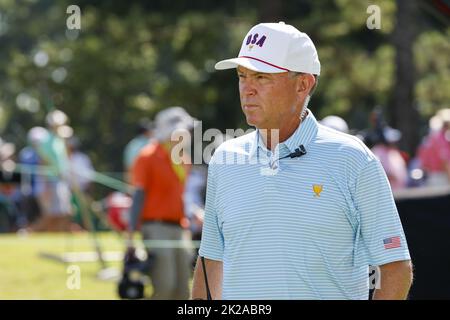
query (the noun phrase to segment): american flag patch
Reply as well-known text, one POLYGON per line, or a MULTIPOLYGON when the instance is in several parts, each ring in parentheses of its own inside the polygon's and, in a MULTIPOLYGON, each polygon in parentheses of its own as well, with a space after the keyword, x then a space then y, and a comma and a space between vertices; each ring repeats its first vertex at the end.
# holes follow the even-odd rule
POLYGON ((383 240, 384 247, 385 249, 389 249, 401 247, 401 241, 399 236, 393 236, 395 237, 390 237, 383 240))

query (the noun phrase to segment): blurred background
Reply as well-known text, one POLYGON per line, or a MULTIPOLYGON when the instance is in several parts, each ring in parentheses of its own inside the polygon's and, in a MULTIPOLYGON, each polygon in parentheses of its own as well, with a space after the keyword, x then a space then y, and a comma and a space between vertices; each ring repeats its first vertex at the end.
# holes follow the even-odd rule
POLYGON ((240 108, 237 77, 234 72, 214 72, 215 61, 237 55, 244 35, 255 23, 283 21, 308 34, 316 45, 322 67, 319 85, 309 105, 317 119, 335 116, 325 124, 358 136, 380 157, 391 181, 417 270, 416 298, 450 298, 449 260, 450 208, 449 199, 450 151, 437 160, 428 160, 445 148, 450 149, 450 26, 450 2, 446 0, 396 0, 352 1, 348 0, 248 1, 161 1, 100 1, 0 0, 0 132, 2 156, 2 211, 0 221, 0 299, 116 299, 117 274, 102 271, 121 268, 122 260, 113 254, 123 251, 122 226, 113 218, 130 207, 130 192, 126 174, 125 148, 132 139, 151 129, 151 121, 158 112, 170 106, 182 106, 194 117, 202 121, 203 129, 248 128, 240 108), (38 200, 40 176, 53 176, 38 158, 32 144, 46 140, 48 132, 64 140, 68 158, 79 165, 75 171, 87 173, 77 178, 77 190, 69 205, 77 207, 64 233, 54 234, 52 228, 39 225, 33 230, 29 228, 39 218, 38 207, 46 207, 45 199, 38 200), (68 29, 67 22, 73 12, 66 11, 71 4, 80 7, 80 29, 68 29), (66 267, 79 262, 82 288, 70 289, 68 277, 77 274, 66 267), (380 8, 380 28, 369 29, 367 21, 373 12, 366 12, 371 4, 380 8), (90 251, 109 254, 100 259, 86 255, 69 258, 66 253, 90 251), (435 254, 442 262, 435 267, 435 254))

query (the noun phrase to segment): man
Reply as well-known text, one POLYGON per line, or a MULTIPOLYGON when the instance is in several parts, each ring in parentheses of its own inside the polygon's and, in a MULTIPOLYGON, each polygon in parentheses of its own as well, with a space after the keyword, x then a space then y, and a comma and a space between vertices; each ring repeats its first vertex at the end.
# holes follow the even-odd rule
MULTIPOLYGON (((248 124, 257 128, 254 132, 225 142, 217 149, 209 166, 205 214, 202 239, 199 255, 204 258, 212 299, 368 299, 368 265, 380 266, 380 289, 375 290, 374 299, 406 299, 412 279, 410 258, 405 237, 385 173, 376 158, 359 139, 319 125, 307 105, 320 73, 320 64, 315 47, 310 38, 293 27, 281 22, 255 25, 245 37, 238 58, 221 61, 216 64, 216 69, 237 68, 241 104, 248 124)), ((205 299, 206 293, 202 264, 199 257, 194 275, 192 299, 205 299)))
POLYGON ((179 153, 173 152, 175 147, 187 141, 180 142, 172 140, 172 134, 177 130, 190 130, 193 126, 194 119, 182 107, 172 107, 159 112, 155 119, 156 124, 155 139, 142 149, 135 161, 131 171, 132 181, 135 187, 129 227, 129 238, 132 242, 132 234, 137 228, 138 220, 140 220, 143 240, 170 240, 167 242, 151 248, 149 252, 155 259, 155 263, 150 272, 153 288, 153 299, 186 299, 190 296, 188 286, 191 273, 191 251, 189 226, 184 213, 183 198, 185 180, 189 172, 189 168, 182 159, 172 159, 179 153))

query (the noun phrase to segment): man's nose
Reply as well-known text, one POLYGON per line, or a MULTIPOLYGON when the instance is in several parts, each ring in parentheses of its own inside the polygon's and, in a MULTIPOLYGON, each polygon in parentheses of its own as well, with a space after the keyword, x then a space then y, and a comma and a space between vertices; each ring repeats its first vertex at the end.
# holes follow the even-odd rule
POLYGON ((241 92, 244 96, 251 96, 256 94, 256 89, 254 84, 252 80, 248 79, 246 79, 242 81, 241 82, 240 84, 241 92))

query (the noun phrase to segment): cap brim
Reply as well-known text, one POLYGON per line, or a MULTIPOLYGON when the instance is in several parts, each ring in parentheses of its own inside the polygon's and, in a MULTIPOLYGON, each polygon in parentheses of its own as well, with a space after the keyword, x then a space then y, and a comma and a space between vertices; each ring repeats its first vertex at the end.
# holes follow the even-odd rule
POLYGON ((236 68, 240 66, 244 67, 253 71, 267 73, 280 73, 287 72, 287 70, 269 64, 264 62, 248 58, 240 57, 231 59, 223 60, 215 64, 215 70, 222 70, 236 68))

